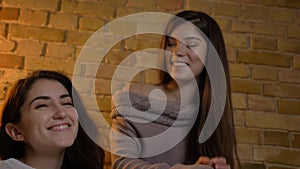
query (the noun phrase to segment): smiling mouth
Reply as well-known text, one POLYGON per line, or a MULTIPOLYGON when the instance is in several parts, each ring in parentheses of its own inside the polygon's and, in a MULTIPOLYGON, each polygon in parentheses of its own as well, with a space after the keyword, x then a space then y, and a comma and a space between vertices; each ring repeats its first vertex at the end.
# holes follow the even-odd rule
POLYGON ((189 64, 185 62, 181 61, 172 61, 172 65, 178 67, 189 66, 189 64))
POLYGON ((64 130, 70 127, 72 125, 68 124, 61 124, 63 125, 58 125, 47 128, 48 130, 55 131, 59 131, 64 130))

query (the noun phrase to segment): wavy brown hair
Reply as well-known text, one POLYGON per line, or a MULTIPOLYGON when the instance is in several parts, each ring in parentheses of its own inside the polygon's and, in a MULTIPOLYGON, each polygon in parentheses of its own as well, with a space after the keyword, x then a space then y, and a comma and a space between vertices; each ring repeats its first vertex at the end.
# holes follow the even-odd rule
MULTIPOLYGON (((20 141, 15 141, 9 137, 5 130, 5 125, 9 123, 16 123, 20 121, 22 112, 21 113, 21 108, 25 101, 27 97, 29 91, 31 90, 32 86, 37 80, 42 79, 54 80, 60 83, 65 87, 72 98, 73 105, 76 109, 78 113, 79 118, 83 116, 85 120, 88 119, 87 113, 80 99, 78 94, 72 86, 71 80, 66 76, 60 73, 53 71, 36 71, 26 78, 20 80, 13 86, 8 94, 4 103, 4 107, 1 113, 0 142, 0 159, 5 160, 11 158, 19 159, 23 157, 25 152, 25 143, 20 141)), ((87 134, 84 130, 82 124, 79 123, 78 133, 73 145, 66 149, 64 158, 63 163, 61 169, 102 169, 104 164, 104 153, 103 149, 96 144, 87 134)), ((91 121, 88 126, 96 131, 96 127, 92 125, 91 121)))
MULTIPOLYGON (((189 164, 195 163, 200 156, 217 157, 222 156, 226 158, 228 164, 233 168, 235 167, 234 162, 234 158, 236 158, 239 164, 236 147, 236 138, 234 125, 233 114, 231 99, 230 80, 228 63, 224 41, 221 30, 215 20, 208 15, 202 12, 192 11, 183 11, 179 13, 172 19, 171 19, 166 28, 166 35, 163 39, 161 45, 164 50, 167 46, 169 35, 176 26, 183 23, 181 19, 191 23, 199 29, 207 38, 213 46, 218 54, 220 60, 224 69, 227 87, 226 100, 224 111, 221 119, 216 129, 209 139, 200 144, 198 141, 199 136, 207 117, 210 107, 212 94, 210 80, 206 68, 204 68, 200 75, 195 78, 198 84, 200 100, 197 119, 190 132, 191 137, 190 138, 191 147, 189 151, 191 161, 187 162, 189 164)), ((168 83, 173 80, 168 73, 162 72, 161 77, 163 83, 168 83)), ((211 57, 207 54, 206 61, 211 57)))

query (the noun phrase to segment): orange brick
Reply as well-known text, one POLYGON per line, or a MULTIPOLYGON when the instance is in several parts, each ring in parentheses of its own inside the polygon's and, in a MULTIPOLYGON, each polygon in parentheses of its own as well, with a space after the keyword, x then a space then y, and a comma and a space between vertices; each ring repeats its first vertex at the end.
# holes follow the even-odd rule
POLYGON ((266 169, 266 165, 264 164, 253 163, 247 162, 241 162, 241 169, 266 169))
POLYGON ((260 96, 258 95, 249 95, 248 98, 248 107, 251 111, 252 110, 267 111, 274 112, 277 106, 276 104, 276 100, 273 98, 260 96))
POLYGON ((134 55, 136 55, 136 65, 140 67, 149 68, 154 68, 161 67, 162 63, 163 63, 163 59, 162 54, 161 52, 157 52, 149 50, 147 51, 140 51, 134 55))
POLYGON ((17 2, 18 4, 17 0, 2 0, 2 5, 5 6, 13 7, 17 7, 18 6, 17 2))
POLYGON ((127 5, 130 7, 135 7, 139 8, 152 10, 155 9, 155 1, 153 0, 142 1, 138 0, 128 0, 127 5))
POLYGON ((272 0, 265 0, 261 2, 262 5, 282 7, 298 8, 300 8, 300 2, 296 0, 274 0, 276 1, 272 0))
POLYGON ((226 52, 228 61, 230 62, 234 62, 235 64, 236 60, 236 53, 237 53, 235 48, 231 47, 226 47, 226 52))
POLYGON ((258 147, 255 147, 253 151, 254 153, 254 160, 268 162, 275 163, 279 163, 289 165, 300 165, 300 160, 299 162, 300 156, 300 150, 293 149, 295 150, 281 148, 277 147, 276 148, 272 147, 267 147, 262 146, 258 147))
POLYGON ((6 35, 6 23, 0 23, 0 36, 5 37, 6 35))
POLYGON ((36 0, 28 0, 24 1, 18 1, 19 4, 21 8, 37 9, 42 10, 53 11, 53 12, 57 10, 58 2, 58 0, 46 0, 42 1, 36 0))
POLYGON ((279 51, 289 52, 300 53, 300 40, 290 39, 279 39, 278 42, 278 47, 279 51))
POLYGON ((241 21, 233 21, 231 29, 232 32, 240 32, 262 34, 267 35, 271 35, 284 36, 286 31, 286 29, 284 26, 280 26, 276 25, 273 23, 261 23, 241 21))
MULTIPOLYGON (((97 74, 96 76, 97 78, 106 79, 112 79, 113 75, 115 71, 116 67, 115 65, 101 64, 100 64, 97 70, 97 74)), ((91 72, 95 72, 95 71, 88 69, 87 70, 87 75, 92 74, 89 72, 93 71, 91 72)))
POLYGON ((296 11, 295 14, 295 24, 298 24, 299 26, 300 22, 300 11, 296 11))
POLYGON ((44 26, 46 24, 48 13, 44 11, 36 11, 23 9, 21 10, 20 19, 20 23, 28 24, 33 25, 44 26))
MULTIPOLYGON (((149 69, 145 71, 145 83, 150 84, 157 84, 161 83, 160 73, 161 72, 156 69, 149 69)), ((137 77, 136 80, 138 80, 137 77)))
POLYGON ((276 50, 277 48, 277 40, 275 38, 271 38, 258 36, 252 36, 251 39, 251 47, 254 49, 259 49, 276 50))
POLYGON ((244 117, 244 112, 243 112, 239 110, 234 110, 234 122, 235 126, 244 126, 245 122, 244 117))
POLYGON ((64 40, 64 36, 65 32, 61 30, 54 29, 42 27, 38 27, 19 25, 10 25, 9 30, 9 36, 12 37, 26 38, 39 40, 55 42, 63 42, 64 40))
POLYGON ((136 24, 132 22, 123 21, 119 21, 118 24, 111 24, 109 28, 109 32, 113 34, 114 35, 132 35, 136 34, 136 24), (123 29, 120 29, 121 28, 123 29))
POLYGON ((5 68, 22 68, 23 64, 24 57, 16 55, 2 54, 0 54, 0 67, 5 68))
POLYGON ((230 76, 233 77, 249 77, 249 67, 245 65, 241 64, 229 64, 230 76))
POLYGON ((234 109, 246 109, 247 107, 246 94, 236 93, 232 93, 232 105, 234 109))
POLYGON ((65 13, 74 13, 75 10, 76 12, 78 7, 78 3, 77 1, 67 0, 63 0, 61 1, 61 5, 60 7, 62 12, 65 13))
POLYGON ((270 8, 258 6, 244 6, 242 9, 242 13, 241 18, 247 19, 262 20, 268 20, 267 16, 269 16, 270 10, 270 8))
POLYGON ((141 79, 139 73, 141 72, 140 69, 139 69, 135 67, 122 66, 118 66, 114 73, 114 80, 124 81, 125 82, 129 82, 139 80, 141 79))
POLYGON ((293 137, 294 138, 292 143, 293 145, 293 147, 300 148, 300 134, 294 134, 293 137))
POLYGON ((57 58, 63 60, 72 60, 76 57, 74 57, 75 53, 75 49, 74 47, 63 44, 53 43, 48 43, 46 51, 46 57, 55 58, 57 58))
POLYGON ((294 38, 298 38, 299 40, 300 36, 300 26, 298 26, 292 25, 294 26, 289 26, 288 29, 288 37, 294 38))
POLYGON ((85 44, 92 34, 93 33, 85 32, 80 32, 70 31, 69 33, 68 31, 66 38, 66 42, 69 44, 83 46, 85 44))
POLYGON ((125 7, 118 7, 117 9, 117 13, 116 18, 122 17, 125 16, 132 14, 138 13, 140 12, 144 12, 142 11, 144 10, 140 9, 125 7))
POLYGON ((290 167, 284 166, 280 165, 282 166, 269 166, 268 169, 296 169, 294 167, 290 167))
POLYGON ((95 84, 95 94, 104 95, 111 95, 111 80, 101 79, 96 79, 95 84))
POLYGON ((43 42, 31 40, 23 40, 19 41, 17 50, 17 54, 21 55, 30 56, 42 56, 43 54, 43 49, 45 44, 43 42))
POLYGON ((100 3, 88 2, 78 2, 70 0, 63 0, 61 6, 61 10, 64 12, 69 13, 73 13, 90 16, 96 16, 105 19, 112 19, 114 18, 115 8, 111 6, 99 4, 100 3))
POLYGON ((3 83, 0 83, 0 98, 1 100, 5 98, 5 94, 8 87, 8 85, 3 83))
MULTIPOLYGON (((81 91, 80 92, 81 99, 84 104, 85 108, 89 111, 97 111, 99 110, 99 106, 98 106, 96 97, 98 96, 94 96, 92 97, 90 93, 88 94, 85 93, 81 91)), ((77 85, 75 86, 76 88, 77 90, 77 85)))
MULTIPOLYGON (((116 65, 118 65, 129 55, 131 54, 129 52, 119 51, 110 51, 105 57, 105 63, 116 65)), ((126 63, 123 64, 130 66, 131 64, 131 66, 135 64, 135 60, 131 59, 130 59, 124 62, 126 63)))
POLYGON ((278 75, 277 70, 272 67, 266 67, 256 66, 251 68, 251 77, 252 79, 261 80, 273 80, 273 81, 278 79, 278 75))
POLYGON ((300 100, 292 100, 284 99, 280 99, 278 103, 278 111, 279 113, 294 114, 299 114, 300 116, 300 100))
POLYGON ((1 8, 0 11, 0 20, 17 20, 19 16, 19 9, 15 8, 1 8))
POLYGON ((205 1, 193 0, 189 0, 188 2, 187 0, 187 5, 186 5, 188 9, 192 10, 196 10, 198 11, 200 7, 201 9, 201 11, 206 12, 204 13, 210 14, 212 13, 212 9, 214 5, 213 2, 214 1, 203 0, 205 1))
POLYGON ((121 6, 125 4, 126 0, 102 0, 100 1, 108 4, 109 4, 121 6))
POLYGON ((221 30, 225 31, 229 29, 229 25, 231 25, 231 20, 226 18, 215 18, 215 19, 219 26, 221 30))
POLYGON ((70 75, 73 73, 74 67, 74 61, 69 61, 71 60, 65 61, 63 61, 59 59, 38 58, 31 58, 27 57, 25 60, 25 70, 32 71, 43 69, 49 70, 60 71, 70 75))
POLYGON ((231 2, 235 2, 240 3, 241 2, 247 4, 259 4, 259 0, 227 0, 225 1, 231 2))
POLYGON ((255 81, 243 79, 231 79, 231 86, 232 92, 239 92, 246 93, 259 94, 261 91, 261 83, 255 81))
POLYGON ((0 39, 0 51, 8 52, 14 50, 16 45, 16 43, 14 41, 8 40, 1 38, 0 39))
POLYGON ((274 22, 290 23, 293 22, 294 18, 294 14, 292 10, 288 10, 284 8, 271 8, 270 11, 271 9, 270 16, 270 20, 274 22))
POLYGON ((160 48, 160 43, 156 42, 158 41, 154 41, 148 40, 150 41, 141 40, 133 38, 127 38, 129 39, 125 39, 125 49, 131 51, 136 51, 149 48, 160 48))
POLYGON ((293 63, 294 68, 300 68, 300 56, 294 56, 293 63))
POLYGON ((96 107, 95 109, 93 102, 90 100, 95 100, 93 101, 97 100, 94 98, 95 96, 92 97, 91 95, 92 91, 92 87, 90 86, 93 86, 95 81, 95 78, 89 77, 87 77, 83 75, 84 76, 73 76, 72 79, 74 85, 76 89, 80 94, 82 97, 83 102, 87 109, 91 110, 95 110, 98 108, 96 107))
POLYGON ((183 4, 184 5, 182 0, 157 0, 157 5, 158 9, 167 10, 178 10, 183 8, 183 4))
POLYGON ((300 98, 300 87, 299 85, 281 84, 275 84, 267 83, 263 85, 263 94, 266 96, 270 96, 287 97, 296 98, 300 98))
POLYGON ((253 30, 255 27, 255 22, 238 21, 237 21, 232 21, 231 31, 234 32, 245 32, 245 33, 249 32, 253 32, 253 30))
POLYGON ((79 23, 79 28, 82 30, 95 31, 99 29, 105 25, 105 24, 104 20, 99 19, 90 17, 81 17, 79 23))
POLYGON ((235 128, 236 130, 237 142, 239 143, 258 144, 262 144, 262 136, 261 131, 256 129, 252 129, 246 128, 237 127, 235 128))
POLYGON ((16 5, 16 4, 21 8, 33 9, 42 10, 51 11, 53 12, 57 10, 58 4, 58 0, 42 0, 44 1, 36 0, 29 0, 23 1, 25 0, 20 0, 14 1, 16 0, 10 1, 6 0, 6 3, 9 5, 16 5))
POLYGON ((215 14, 218 15, 234 17, 236 17, 236 18, 240 16, 241 15, 240 10, 241 12, 241 6, 237 4, 227 3, 217 3, 215 7, 215 14))
POLYGON ((63 29, 73 30, 77 28, 77 16, 73 15, 63 14, 51 14, 49 24, 49 26, 56 28, 63 29))
POLYGON ((278 72, 279 77, 279 81, 285 82, 300 83, 300 70, 296 69, 280 69, 278 72))
POLYGON ((23 70, 17 69, 7 69, 3 71, 0 74, 0 82, 7 83, 15 83, 17 80, 25 78, 28 74, 28 72, 23 70))
POLYGON ((239 144, 241 143, 237 144, 237 150, 239 157, 240 160, 252 160, 252 153, 253 155, 252 145, 250 144, 239 144))
POLYGON ((239 50, 237 54, 237 61, 245 63, 256 64, 268 65, 279 66, 289 67, 290 65, 290 61, 291 57, 289 55, 283 54, 274 53, 268 52, 247 51, 243 51, 239 50))
POLYGON ((224 39, 226 46, 234 47, 239 48, 247 48, 249 46, 248 41, 249 43, 249 39, 248 35, 234 34, 228 34, 224 33, 224 35, 223 33, 224 39))
POLYGON ((97 97, 97 101, 100 111, 104 111, 109 112, 111 111, 111 97, 97 97))
POLYGON ((265 131, 264 134, 264 145, 271 145, 280 146, 284 146, 288 147, 289 145, 289 136, 288 132, 283 132, 269 131, 265 131))
POLYGON ((300 129, 299 123, 300 117, 298 116, 290 115, 286 115, 271 113, 251 112, 247 112, 249 113, 245 113, 246 126, 249 127, 255 127, 269 129, 289 130, 290 131, 299 131, 300 129))

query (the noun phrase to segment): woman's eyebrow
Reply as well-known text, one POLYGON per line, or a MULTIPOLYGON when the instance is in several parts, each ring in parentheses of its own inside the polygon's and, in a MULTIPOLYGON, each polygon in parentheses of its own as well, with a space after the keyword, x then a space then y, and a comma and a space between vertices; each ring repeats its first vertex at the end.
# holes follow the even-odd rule
POLYGON ((48 100, 51 98, 48 96, 37 96, 39 97, 35 97, 29 104, 30 106, 34 101, 39 100, 48 100))
POLYGON ((195 40, 202 41, 202 39, 198 37, 192 36, 190 37, 186 37, 185 40, 195 40))
POLYGON ((65 98, 70 97, 70 98, 72 97, 68 94, 64 94, 59 97, 61 98, 65 98))

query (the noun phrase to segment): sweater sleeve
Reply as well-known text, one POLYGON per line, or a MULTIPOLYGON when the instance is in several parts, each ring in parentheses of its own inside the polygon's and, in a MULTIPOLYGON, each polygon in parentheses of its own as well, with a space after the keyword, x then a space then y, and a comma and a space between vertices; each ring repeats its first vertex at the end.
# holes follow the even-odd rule
POLYGON ((159 163, 151 164, 141 159, 136 159, 132 158, 122 157, 114 155, 112 155, 114 160, 112 164, 112 169, 213 169, 213 168, 207 165, 202 165, 198 164, 190 165, 176 164, 172 166, 171 166, 166 163, 159 163))
POLYGON ((121 116, 113 117, 112 125, 111 136, 111 146, 112 154, 111 158, 112 162, 112 169, 212 169, 212 167, 205 165, 197 165, 199 164, 190 165, 176 164, 172 166, 168 164, 163 162, 159 163, 150 163, 144 160, 140 157, 142 146, 138 139, 134 139, 139 137, 138 133, 135 129, 125 118, 121 116))

